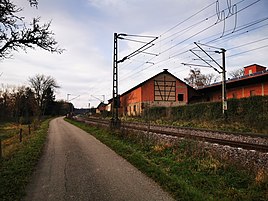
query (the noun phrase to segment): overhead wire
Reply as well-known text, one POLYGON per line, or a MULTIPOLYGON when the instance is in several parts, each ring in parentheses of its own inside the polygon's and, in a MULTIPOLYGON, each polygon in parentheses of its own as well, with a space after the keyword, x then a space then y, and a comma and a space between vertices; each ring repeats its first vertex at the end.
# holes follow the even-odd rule
POLYGON ((230 55, 225 58, 228 58, 236 56, 250 52, 254 51, 268 47, 268 44, 260 47, 259 47, 248 50, 241 52, 231 55, 230 55))
MULTIPOLYGON (((164 37, 162 36, 166 34, 180 25, 186 22, 192 18, 197 15, 211 6, 217 2, 214 2, 210 4, 199 11, 192 15, 186 19, 180 22, 171 28, 159 35, 159 38, 164 37)), ((160 43, 164 40, 173 36, 173 33, 172 35, 165 38, 157 41, 156 43, 160 43)), ((245 0, 241 0, 243 1, 245 0)))
MULTIPOLYGON (((166 35, 181 25, 199 14, 216 3, 217 2, 213 2, 199 11, 189 17, 181 22, 180 22, 166 31, 159 35, 159 39, 154 43, 160 46, 161 50, 159 54, 155 55, 150 55, 150 57, 143 56, 144 62, 138 59, 128 59, 129 62, 126 64, 124 68, 134 64, 139 61, 140 65, 135 66, 135 69, 131 69, 128 74, 124 75, 124 77, 120 77, 120 81, 126 80, 128 78, 137 75, 141 72, 153 67, 153 66, 157 68, 162 64, 168 61, 170 62, 174 58, 182 55, 189 52, 182 49, 182 48, 178 51, 171 53, 169 57, 158 60, 156 62, 152 62, 158 57, 156 56, 162 55, 170 50, 187 41, 205 31, 216 25, 214 24, 210 25, 207 29, 204 29, 177 43, 170 47, 165 47, 168 43, 162 43, 170 39, 172 39, 169 41, 173 41, 180 36, 184 34, 183 32, 187 33, 194 28, 200 25, 201 20, 199 24, 197 23, 193 24, 185 28, 181 31, 177 31, 176 33, 171 33, 170 35, 166 35), (139 68, 146 65, 149 65, 141 69, 139 68)), ((225 34, 222 38, 217 37, 217 39, 213 41, 206 42, 207 44, 221 40, 220 43, 225 37, 227 41, 228 36, 231 38, 235 36, 234 33, 243 34, 248 32, 239 33, 240 31, 253 26, 261 22, 254 23, 248 23, 247 27, 240 27, 236 27, 236 30, 229 33, 232 30, 225 30, 225 34)), ((257 0, 236 12, 240 12, 246 9, 260 1, 261 0, 257 0)), ((246 51, 244 53, 267 47, 267 44, 265 46, 246 51)), ((153 51, 157 51, 157 48, 155 44, 153 51)), ((207 21, 207 17, 206 19, 202 20, 202 23, 207 21)), ((255 42, 266 40, 267 39, 261 39, 255 42)), ((242 47, 247 45, 247 44, 243 44, 239 46, 242 47)), ((235 56, 243 53, 238 53, 232 56, 235 56)), ((247 43, 249 44, 254 44, 254 40, 253 42, 247 43)), ((193 44, 185 45, 189 47, 193 44)), ((230 9, 229 5, 227 9, 230 9)), ((235 50, 235 47, 231 48, 235 50)), ((246 1, 243 0, 239 2, 246 1)), ((202 39, 201 41, 206 39, 202 39)), ((119 68, 122 69, 122 67, 119 68)), ((230 50, 232 49, 227 49, 230 50)))
MULTIPOLYGON (((177 43, 174 45, 166 49, 160 53, 158 55, 162 54, 175 47, 190 39, 199 34, 203 32, 216 25, 217 23, 217 22, 196 33, 187 38, 182 41, 181 41, 178 43, 177 43)), ((258 0, 254 2, 239 10, 236 12, 238 13, 242 11, 251 6, 260 1, 261 0, 258 0)), ((243 2, 245 0, 241 0, 241 1, 236 4, 243 2)), ((144 62, 145 65, 148 62, 144 62)), ((142 66, 141 64, 139 67, 142 66)), ((219 23, 222 21, 218 22, 219 23)), ((224 10, 226 10, 225 8, 224 10)), ((168 59, 170 59, 169 57, 168 59)))

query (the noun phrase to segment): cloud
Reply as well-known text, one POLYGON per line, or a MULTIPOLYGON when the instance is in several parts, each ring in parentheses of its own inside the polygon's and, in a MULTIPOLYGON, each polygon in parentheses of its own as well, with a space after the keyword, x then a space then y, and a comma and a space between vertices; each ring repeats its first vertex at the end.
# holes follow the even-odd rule
MULTIPOLYGON (((5 72, 0 78, 0 83, 20 84, 27 84, 28 77, 40 73, 53 76, 58 81, 62 88, 57 92, 57 99, 66 99, 67 92, 74 97, 80 95, 77 99, 72 101, 76 107, 85 107, 88 103, 91 95, 106 95, 106 99, 111 98, 112 87, 113 45, 113 36, 114 32, 143 35, 160 36, 153 47, 147 50, 148 54, 139 54, 131 59, 119 64, 119 91, 122 93, 167 68, 178 77, 183 80, 189 74, 189 67, 181 64, 183 62, 193 62, 194 55, 188 50, 195 47, 194 42, 206 42, 215 38, 219 39, 209 45, 227 48, 226 59, 228 69, 235 68, 253 63, 268 65, 268 61, 265 53, 267 49, 258 50, 228 58, 229 55, 252 49, 268 43, 264 41, 228 51, 227 49, 266 37, 268 31, 266 27, 250 31, 246 34, 241 34, 229 39, 219 38, 225 28, 224 34, 228 33, 228 29, 232 30, 234 26, 234 16, 214 26, 207 28, 217 22, 215 0, 198 1, 194 0, 183 1, 169 0, 91 0, 50 0, 40 1, 39 9, 31 8, 26 0, 13 0, 25 9, 22 15, 30 20, 34 16, 42 16, 41 21, 46 22, 52 19, 52 29, 61 48, 67 49, 62 55, 52 54, 42 50, 28 50, 27 54, 20 52, 14 54, 14 59, 2 61, 0 73, 5 72), (193 15, 210 4, 214 4, 197 14, 193 15)), ((241 25, 266 17, 268 5, 266 1, 261 1, 240 12, 237 17, 237 28, 241 25)), ((120 40, 118 43, 119 59, 138 49, 143 44, 120 40)), ((236 3, 239 10, 251 3, 247 1, 238 4, 239 0, 232 0, 232 4, 236 3)), ((215 73, 212 69, 202 69, 203 73, 215 73)), ((222 9, 227 8, 226 1, 220 1, 222 9)), ((214 55, 219 62, 221 62, 221 55, 214 55)), ((98 105, 98 100, 92 100, 92 105, 98 105)))

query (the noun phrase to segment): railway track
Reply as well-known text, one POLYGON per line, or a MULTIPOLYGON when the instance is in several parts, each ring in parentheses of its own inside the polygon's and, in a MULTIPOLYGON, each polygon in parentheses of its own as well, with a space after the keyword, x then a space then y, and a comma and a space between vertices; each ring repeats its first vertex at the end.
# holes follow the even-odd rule
MULTIPOLYGON (((268 153, 268 138, 258 136, 246 135, 248 136, 243 136, 235 134, 222 132, 205 130, 201 129, 192 129, 169 126, 149 125, 144 123, 126 122, 122 122, 121 128, 126 129, 130 129, 136 131, 141 131, 159 134, 164 135, 173 136, 181 138, 185 138, 212 143, 249 150, 254 150, 260 152, 268 153)), ((80 118, 76 118, 76 120, 84 122, 88 124, 98 125, 100 126, 109 127, 111 121, 102 119, 94 118, 86 118, 88 119, 80 118)))

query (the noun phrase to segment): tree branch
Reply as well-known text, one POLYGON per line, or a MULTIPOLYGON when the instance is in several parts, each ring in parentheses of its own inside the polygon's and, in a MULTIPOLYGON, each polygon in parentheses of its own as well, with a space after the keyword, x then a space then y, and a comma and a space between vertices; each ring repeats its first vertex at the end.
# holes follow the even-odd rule
MULTIPOLYGON (((0 3, 0 60, 11 57, 13 51, 19 51, 19 49, 26 51, 27 48, 35 49, 36 46, 47 51, 54 53, 54 52, 58 53, 62 53, 63 49, 59 48, 57 45, 57 41, 53 38, 54 34, 51 30, 50 32, 51 21, 45 24, 40 25, 40 17, 34 18, 31 24, 27 27, 23 21, 24 17, 18 17, 17 13, 21 11, 21 9, 16 7, 10 0, 1 0, 0 3)), ((38 3, 38 0, 28 0, 31 6, 37 7, 38 3)))

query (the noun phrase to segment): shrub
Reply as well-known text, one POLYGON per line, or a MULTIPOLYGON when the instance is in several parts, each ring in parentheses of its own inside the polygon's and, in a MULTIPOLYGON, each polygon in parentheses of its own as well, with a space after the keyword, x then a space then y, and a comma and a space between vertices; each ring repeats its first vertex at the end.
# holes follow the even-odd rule
POLYGON ((252 129, 257 132, 267 132, 268 128, 267 124, 268 116, 268 96, 254 96, 249 98, 237 99, 228 99, 228 109, 226 112, 227 117, 227 121, 224 120, 222 113, 222 103, 220 102, 199 103, 169 108, 163 107, 154 107, 146 110, 146 115, 150 116, 150 120, 164 119, 168 119, 172 121, 185 121, 208 122, 217 122, 221 124, 234 124, 239 125, 252 129), (172 112, 168 112, 169 109, 172 112))

